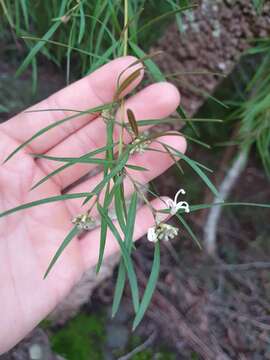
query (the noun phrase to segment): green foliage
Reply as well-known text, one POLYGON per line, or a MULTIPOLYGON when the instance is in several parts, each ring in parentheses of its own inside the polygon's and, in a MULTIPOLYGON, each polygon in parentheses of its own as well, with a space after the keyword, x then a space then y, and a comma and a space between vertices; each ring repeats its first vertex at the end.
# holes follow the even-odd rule
POLYGON ((80 314, 71 320, 61 329, 50 334, 50 340, 53 351, 63 356, 68 360, 103 360, 102 346, 104 342, 105 331, 104 326, 104 319, 100 316, 93 315, 89 316, 85 314, 80 314))
MULTIPOLYGON (((246 101, 243 102, 237 112, 241 122, 241 126, 239 131, 239 135, 242 146, 249 148, 254 144, 256 147, 268 176, 270 176, 270 75, 269 71, 270 65, 270 51, 268 50, 260 66, 257 70, 246 91, 247 95, 246 101)), ((270 45, 270 38, 269 40, 269 47, 270 45)))
MULTIPOLYGON (((30 51, 17 72, 19 76, 28 66, 32 65, 36 77, 36 56, 40 53, 58 65, 66 64, 66 78, 68 83, 71 76, 82 76, 92 71, 109 60, 122 54, 121 44, 123 35, 122 28, 122 23, 124 16, 123 5, 124 1, 120 0, 112 1, 113 0, 104 1, 82 0, 78 1, 58 0, 37 1, 33 0, 13 0, 9 1, 0 0, 0 14, 4 19, 1 30, 5 29, 7 24, 18 37, 23 37, 27 47, 30 51)), ((190 6, 191 0, 179 1, 173 0, 160 2, 158 7, 154 1, 139 0, 129 0, 129 21, 130 39, 138 45, 145 49, 160 36, 165 26, 173 17, 177 16, 178 22, 182 20, 180 14, 182 8, 190 6)))
POLYGON ((255 8, 258 14, 260 13, 262 9, 265 2, 265 0, 252 0, 253 5, 255 8))

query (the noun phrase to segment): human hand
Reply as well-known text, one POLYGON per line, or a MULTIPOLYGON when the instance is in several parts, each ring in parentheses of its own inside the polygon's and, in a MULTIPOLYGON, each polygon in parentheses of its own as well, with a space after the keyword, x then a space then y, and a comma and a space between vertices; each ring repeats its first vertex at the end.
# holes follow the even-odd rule
MULTIPOLYGON (((36 326, 64 298, 86 269, 95 265, 98 259, 99 243, 99 228, 87 233, 81 240, 75 238, 65 250, 47 278, 43 281, 43 276, 52 257, 71 227, 71 219, 82 212, 80 198, 61 202, 57 202, 28 209, 5 218, 0 218, 0 273, 1 295, 0 299, 1 321, 0 354, 7 351, 36 326)), ((86 174, 93 166, 82 164, 77 164, 60 173, 32 191, 28 191, 36 182, 60 165, 43 159, 35 159, 29 154, 34 153, 58 156, 78 156, 105 145, 105 124, 99 116, 84 115, 55 128, 26 147, 7 163, 0 165, 0 212, 24 203, 60 194, 69 186, 86 174)), ((134 57, 125 57, 114 60, 90 75, 58 92, 30 109, 67 109, 85 110, 112 101, 117 85, 118 75, 134 61, 134 57)), ((23 112, 0 126, 0 164, 18 146, 40 129, 72 113, 63 111, 31 113, 23 112)), ((150 119, 166 117, 175 110, 179 103, 179 94, 176 88, 168 83, 157 83, 147 87, 129 98, 125 106, 132 109, 137 119, 150 119)), ((145 184, 160 174, 173 164, 171 158, 165 154, 153 152, 147 152, 141 155, 133 155, 132 164, 144 166, 151 171, 143 173, 134 171, 134 178, 145 184)), ((141 238, 155 222, 149 209, 145 206, 138 210, 135 229, 135 239, 141 238)), ((100 179, 100 174, 75 186, 71 192, 89 192, 100 179)), ((185 140, 178 136, 167 136, 162 140, 184 153, 186 146, 185 140)), ((105 253, 106 257, 117 251, 118 246, 111 233, 108 233, 105 253)), ((153 207, 159 208, 164 206, 160 200, 154 200, 153 207)), ((138 79, 126 90, 131 91, 142 79, 138 79)), ((124 78, 134 71, 133 67, 125 72, 124 78)), ((153 147, 160 148, 157 143, 153 147)))

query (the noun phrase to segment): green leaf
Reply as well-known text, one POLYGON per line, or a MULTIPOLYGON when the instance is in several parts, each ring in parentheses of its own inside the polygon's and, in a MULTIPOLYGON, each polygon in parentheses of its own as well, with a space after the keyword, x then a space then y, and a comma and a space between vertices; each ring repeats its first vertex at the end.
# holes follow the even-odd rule
POLYGON ((69 158, 61 157, 56 157, 40 154, 31 154, 36 158, 40 158, 55 161, 60 161, 67 162, 67 164, 61 166, 56 169, 40 180, 34 185, 32 186, 31 190, 39 186, 53 176, 57 175, 59 173, 75 164, 80 163, 102 164, 106 164, 110 163, 103 159, 93 159, 93 162, 90 156, 92 156, 101 153, 105 151, 109 148, 116 146, 114 145, 111 146, 106 146, 98 149, 94 151, 88 153, 80 157, 69 158), (100 160, 102 161, 97 161, 100 160))
POLYGON ((150 20, 150 21, 141 27, 137 32, 137 34, 144 31, 146 29, 154 24, 154 23, 159 22, 164 19, 168 17, 172 16, 184 11, 192 9, 197 5, 190 5, 192 6, 187 6, 179 8, 179 7, 174 10, 167 12, 150 20))
POLYGON ((42 38, 40 38, 32 36, 25 35, 21 37, 23 38, 21 39, 36 41, 46 44, 46 43, 58 46, 59 47, 67 48, 67 52, 71 50, 82 54, 96 58, 100 60, 103 60, 103 56, 100 56, 94 53, 75 47, 70 44, 68 44, 60 42, 42 38))
POLYGON ((27 29, 29 29, 29 20, 27 8, 26 0, 20 0, 20 4, 22 8, 23 15, 26 28, 27 29))
MULTIPOLYGON (((53 35, 62 23, 63 22, 59 21, 53 24, 50 28, 44 35, 42 38, 42 40, 37 43, 31 50, 21 65, 17 70, 16 72, 16 76, 20 76, 23 72, 28 66, 36 55, 42 48, 45 44, 44 40, 49 40, 53 35)), ((65 10, 68 0, 62 0, 60 9, 58 17, 62 17, 64 14, 65 10)))
POLYGON ((129 168, 133 170, 140 171, 148 171, 150 170, 146 168, 141 166, 129 164, 128 164, 124 167, 129 168))
MULTIPOLYGON (((144 62, 149 71, 153 77, 155 81, 165 81, 166 79, 158 67, 154 62, 154 61, 148 58, 147 60, 144 60, 144 62)), ((129 44, 135 55, 140 58, 144 58, 146 57, 146 53, 139 47, 134 43, 131 41, 129 41, 129 44)))
POLYGON ((85 33, 85 16, 84 12, 83 3, 80 3, 80 8, 79 6, 80 14, 80 27, 79 32, 78 43, 80 44, 82 40, 85 33))
POLYGON ((257 203, 241 202, 229 202, 225 203, 219 202, 220 203, 202 204, 194 205, 190 206, 190 210, 191 212, 201 210, 210 208, 214 206, 222 206, 220 207, 229 206, 244 206, 257 207, 266 208, 270 208, 270 204, 257 203))
MULTIPOLYGON (((101 220, 101 232, 100 239, 99 256, 96 268, 96 273, 98 273, 102 264, 104 253, 106 241, 107 231, 107 223, 106 221, 103 217, 101 220)), ((110 192, 109 190, 109 186, 108 189, 105 195, 103 208, 107 215, 108 215, 108 209, 112 201, 116 191, 117 187, 123 180, 123 176, 119 176, 113 186, 110 192)))
POLYGON ((149 305, 153 295, 158 279, 160 267, 160 245, 158 241, 155 245, 154 259, 153 261, 151 273, 148 282, 138 311, 135 317, 133 324, 132 331, 133 329, 134 331, 141 321, 149 305))
POLYGON ((125 210, 125 203, 124 205, 125 199, 126 198, 122 197, 122 191, 121 187, 122 183, 120 183, 117 187, 115 196, 114 201, 115 206, 115 210, 118 222, 124 234, 126 229, 125 210))
POLYGON ((131 260, 130 256, 126 247, 124 244, 118 231, 113 223, 102 207, 98 204, 97 203, 97 208, 101 216, 104 217, 111 231, 118 243, 121 250, 121 253, 125 266, 130 285, 133 303, 135 313, 137 313, 139 306, 139 294, 137 281, 136 276, 131 260))
POLYGON ((181 159, 183 159, 200 177, 205 183, 212 192, 217 196, 219 195, 218 192, 218 191, 214 185, 207 176, 201 169, 197 164, 197 163, 176 149, 167 144, 160 142, 164 147, 164 145, 166 146, 174 152, 176 156, 177 156, 181 159))
POLYGON ((182 216, 178 213, 177 212, 176 216, 180 222, 185 228, 190 235, 191 237, 198 246, 201 250, 202 248, 202 247, 199 241, 199 240, 188 224, 182 216))
MULTIPOLYGON (((128 212, 126 229, 125 234, 125 238, 124 242, 128 252, 130 254, 132 248, 133 240, 134 226, 136 218, 137 200, 137 194, 135 191, 132 196, 128 212)), ((122 258, 119 266, 117 279, 115 289, 113 302, 112 309, 112 317, 114 317, 118 310, 122 297, 124 289, 126 277, 125 270, 125 264, 122 258)))
POLYGON ((31 137, 15 149, 4 161, 4 163, 8 161, 10 159, 18 152, 33 141, 34 140, 48 131, 66 122, 67 121, 77 118, 79 116, 86 114, 96 113, 100 112, 105 109, 109 108, 112 104, 104 104, 106 105, 98 106, 96 107, 67 117, 61 120, 55 122, 43 128, 37 132, 31 137))
POLYGON ((18 211, 24 210, 33 207, 38 206, 44 204, 60 201, 70 199, 74 199, 81 198, 85 197, 89 195, 89 191, 84 193, 80 193, 66 194, 50 197, 27 203, 21 205, 10 209, 0 213, 0 218, 6 216, 7 216, 18 211))
POLYGON ((138 201, 137 192, 134 192, 131 198, 130 204, 128 212, 126 229, 125 238, 125 244, 129 252, 131 251, 132 246, 133 242, 133 238, 134 228, 136 218, 137 202, 138 201))
POLYGON ((61 24, 60 20, 59 22, 55 22, 51 27, 44 35, 31 50, 21 65, 17 70, 15 74, 16 77, 20 76, 26 69, 32 61, 33 59, 43 46, 45 45, 46 41, 50 39, 59 27, 61 24))
POLYGON ((72 229, 65 238, 64 240, 56 252, 49 265, 44 276, 44 280, 45 279, 58 259, 64 250, 75 236, 79 234, 80 230, 77 226, 74 226, 72 229))
POLYGON ((84 205, 91 199, 94 194, 98 195, 98 194, 108 182, 122 170, 128 160, 129 156, 129 152, 125 152, 122 157, 119 161, 117 165, 112 169, 94 189, 88 197, 84 200, 83 205, 84 205))

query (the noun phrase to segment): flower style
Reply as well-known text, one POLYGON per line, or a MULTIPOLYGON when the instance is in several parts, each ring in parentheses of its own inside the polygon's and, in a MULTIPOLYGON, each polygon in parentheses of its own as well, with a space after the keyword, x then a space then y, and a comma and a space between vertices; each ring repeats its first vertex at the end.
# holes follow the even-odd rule
POLYGON ((80 230, 90 230, 94 228, 95 224, 95 223, 94 219, 87 214, 80 214, 72 219, 72 223, 76 225, 77 225, 80 230))
POLYGON ((171 225, 164 223, 160 223, 155 226, 148 229, 147 237, 150 242, 156 242, 159 240, 169 241, 169 240, 174 238, 178 233, 178 228, 174 227, 171 225))
POLYGON ((188 213, 190 212, 189 204, 185 201, 176 202, 178 201, 178 198, 180 194, 181 194, 185 195, 185 191, 184 189, 180 189, 176 194, 173 201, 172 199, 165 200, 166 204, 170 210, 170 214, 173 215, 175 215, 180 209, 184 209, 185 212, 188 213))

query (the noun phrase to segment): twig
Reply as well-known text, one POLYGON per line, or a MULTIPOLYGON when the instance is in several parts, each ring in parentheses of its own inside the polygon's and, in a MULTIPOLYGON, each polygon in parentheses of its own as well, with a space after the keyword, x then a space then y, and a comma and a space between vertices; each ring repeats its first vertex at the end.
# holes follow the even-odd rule
POLYGON ((219 269, 219 270, 223 270, 234 271, 234 270, 241 271, 246 271, 260 269, 269 269, 270 267, 270 262, 261 262, 257 261, 259 262, 244 263, 240 264, 220 264, 216 266, 217 265, 213 266, 219 269))
POLYGON ((156 332, 153 332, 147 340, 143 343, 132 350, 132 351, 125 355, 117 359, 120 360, 128 360, 132 358, 133 356, 149 347, 149 345, 151 345, 155 339, 156 337, 156 332))
MULTIPOLYGON (((242 150, 237 157, 233 163, 229 171, 222 182, 220 188, 219 195, 215 198, 213 204, 221 201, 225 201, 228 197, 233 187, 246 165, 248 158, 248 153, 246 150, 242 150)), ((217 228, 219 220, 221 215, 222 207, 220 206, 216 206, 211 208, 206 222, 204 228, 204 238, 205 248, 208 254, 215 257, 216 251, 216 246, 217 228)))

